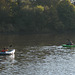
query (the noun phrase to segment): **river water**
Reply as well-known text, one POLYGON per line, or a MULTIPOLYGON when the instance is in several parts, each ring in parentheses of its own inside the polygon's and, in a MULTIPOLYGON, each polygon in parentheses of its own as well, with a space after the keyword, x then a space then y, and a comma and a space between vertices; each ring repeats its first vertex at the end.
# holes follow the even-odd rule
POLYGON ((56 35, 42 34, 39 34, 35 35, 0 35, 0 49, 3 49, 4 47, 8 47, 12 44, 14 49, 16 49, 16 53, 12 55, 6 56, 0 56, 0 75, 75 75, 75 48, 65 48, 61 46, 61 45, 66 42, 66 39, 70 38, 74 43, 75 39, 75 36, 70 34, 70 35, 65 34, 63 35, 64 34, 56 35))

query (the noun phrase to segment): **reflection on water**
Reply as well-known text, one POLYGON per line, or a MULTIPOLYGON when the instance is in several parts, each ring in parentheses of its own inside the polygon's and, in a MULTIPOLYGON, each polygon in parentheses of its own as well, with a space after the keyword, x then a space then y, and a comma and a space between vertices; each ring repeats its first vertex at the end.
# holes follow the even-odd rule
POLYGON ((0 55, 0 63, 2 63, 2 64, 7 62, 4 61, 8 61, 9 62, 14 60, 15 56, 15 54, 11 54, 13 55, 0 55))
POLYGON ((11 69, 16 61, 15 59, 14 61, 15 55, 14 54, 12 55, 3 55, 5 56, 1 55, 0 56, 0 74, 2 75, 6 75, 7 74, 8 75, 10 70, 10 74, 11 73, 10 69, 11 69), (8 72, 8 70, 9 70, 9 71, 8 72))
MULTIPOLYGON (((0 46, 2 49, 5 45, 7 47, 11 44, 13 44, 13 46, 16 50, 16 51, 15 55, 5 56, 0 56, 0 74, 3 75, 75 75, 75 69, 74 71, 75 65, 75 48, 66 48, 65 46, 65 48, 60 45, 65 41, 63 41, 64 39, 65 38, 69 37, 69 36, 66 37, 67 36, 60 35, 60 36, 58 35, 54 37, 55 36, 47 35, 13 35, 9 36, 11 35, 6 36, 2 35, 0 39, 1 43, 0 41, 0 46), (58 46, 59 45, 61 46, 58 46)), ((70 37, 74 42, 74 34, 73 37, 71 35, 70 37)))
POLYGON ((56 45, 60 45, 66 42, 66 39, 71 39, 74 43, 75 41, 75 35, 67 34, 69 35, 65 34, 65 35, 60 34, 62 35, 57 35, 56 33, 56 35, 42 34, 38 35, 40 34, 35 34, 37 35, 0 35, 0 47, 3 48, 6 46, 7 47, 11 44, 13 44, 16 48, 23 49, 20 47, 29 46, 40 46, 38 45, 43 46, 41 45, 46 46, 50 45, 51 46, 56 45))

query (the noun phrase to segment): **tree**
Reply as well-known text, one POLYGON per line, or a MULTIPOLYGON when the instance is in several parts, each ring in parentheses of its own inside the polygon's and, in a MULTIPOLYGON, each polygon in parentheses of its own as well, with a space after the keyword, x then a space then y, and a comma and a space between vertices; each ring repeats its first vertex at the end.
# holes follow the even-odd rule
POLYGON ((10 8, 8 0, 1 0, 0 3, 0 23, 4 23, 2 22, 8 23, 10 19, 9 17, 10 9, 10 8))
POLYGON ((66 0, 62 1, 58 4, 57 9, 60 20, 62 21, 65 26, 66 31, 67 30, 70 30, 75 29, 75 20, 74 22, 75 18, 75 9, 74 5, 71 4, 69 0, 66 0))

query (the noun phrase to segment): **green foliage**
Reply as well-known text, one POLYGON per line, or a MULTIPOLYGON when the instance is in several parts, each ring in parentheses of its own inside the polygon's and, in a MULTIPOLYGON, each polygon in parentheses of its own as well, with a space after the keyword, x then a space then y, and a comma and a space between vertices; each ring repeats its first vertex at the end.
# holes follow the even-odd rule
POLYGON ((38 9, 41 11, 44 11, 44 7, 40 5, 38 5, 37 8, 38 9))
POLYGON ((71 4, 69 0, 64 0, 66 1, 62 1, 59 3, 57 8, 60 20, 62 21, 65 26, 66 31, 67 30, 70 30, 75 29, 75 20, 74 22, 75 18, 75 9, 74 5, 71 4))
POLYGON ((70 30, 75 30, 75 6, 72 4, 71 4, 70 0, 61 0, 63 1, 59 0, 35 0, 37 1, 23 0, 24 1, 20 0, 15 1, 9 0, 1 0, 0 3, 0 32, 16 32, 31 33, 45 33, 53 31, 62 32, 65 30, 65 31, 70 30))

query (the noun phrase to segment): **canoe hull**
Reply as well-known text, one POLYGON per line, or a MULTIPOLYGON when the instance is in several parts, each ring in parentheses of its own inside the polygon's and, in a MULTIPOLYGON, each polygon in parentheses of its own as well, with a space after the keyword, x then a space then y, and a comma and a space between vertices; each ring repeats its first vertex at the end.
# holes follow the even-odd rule
POLYGON ((61 46, 66 47, 75 47, 75 45, 68 45, 64 44, 61 46))
POLYGON ((12 49, 12 50, 4 52, 0 52, 0 55, 10 55, 15 53, 15 49, 12 49))

